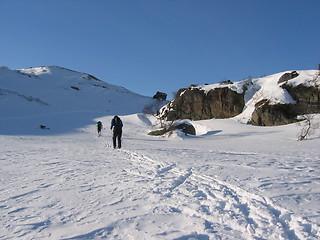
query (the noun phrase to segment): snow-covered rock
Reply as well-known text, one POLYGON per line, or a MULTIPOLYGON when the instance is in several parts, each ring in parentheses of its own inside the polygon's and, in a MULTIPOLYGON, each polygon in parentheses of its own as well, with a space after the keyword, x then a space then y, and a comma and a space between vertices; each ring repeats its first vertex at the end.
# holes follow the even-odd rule
POLYGON ((320 91, 320 80, 319 71, 313 70, 308 70, 304 71, 294 71, 295 75, 290 71, 280 73, 260 78, 243 80, 235 83, 230 82, 226 82, 208 85, 191 86, 185 89, 181 89, 173 100, 160 110, 160 117, 168 120, 187 119, 195 120, 217 118, 227 118, 234 117, 245 123, 252 123, 256 125, 279 125, 294 122, 296 117, 301 114, 316 113, 320 113, 320 101, 319 97, 320 91), (289 74, 293 76, 288 78, 289 74))

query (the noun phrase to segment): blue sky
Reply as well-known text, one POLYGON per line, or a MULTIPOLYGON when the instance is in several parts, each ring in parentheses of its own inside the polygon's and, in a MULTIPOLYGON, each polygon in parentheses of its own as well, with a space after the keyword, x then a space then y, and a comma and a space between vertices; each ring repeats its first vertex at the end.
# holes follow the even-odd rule
POLYGON ((316 69, 320 61, 319 0, 0 0, 0 66, 6 66, 12 69, 27 68, 31 66, 39 66, 56 65, 91 74, 109 83, 125 87, 130 90, 150 97, 157 91, 166 92, 171 99, 172 93, 181 88, 194 84, 215 83, 224 80, 238 81, 250 77, 258 77, 288 70, 299 70, 316 69))

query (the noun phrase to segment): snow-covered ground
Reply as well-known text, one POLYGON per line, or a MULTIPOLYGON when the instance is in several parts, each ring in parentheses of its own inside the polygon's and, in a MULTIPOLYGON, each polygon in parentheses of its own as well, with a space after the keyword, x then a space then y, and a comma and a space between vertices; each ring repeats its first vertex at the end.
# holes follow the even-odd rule
MULTIPOLYGON (((178 132, 168 137, 151 137, 146 133, 157 128, 154 117, 141 114, 143 106, 152 104, 155 100, 131 92, 123 88, 107 84, 88 75, 57 67, 42 67, 14 71, 0 67, 0 239, 80 239, 155 240, 159 239, 174 240, 249 239, 291 239, 320 239, 320 165, 319 132, 304 141, 296 141, 301 128, 297 124, 275 127, 257 127, 240 123, 248 114, 229 119, 220 120, 216 119, 192 122, 197 131, 197 136, 185 136, 178 132), (111 148, 111 132, 108 127, 114 114, 119 114, 124 123, 123 146, 121 150, 111 148), (103 122, 105 129, 101 138, 97 137, 95 122, 99 120, 103 122), (45 125, 48 129, 41 129, 38 125, 45 125)), ((250 98, 246 106, 250 110, 250 98)), ((275 77, 265 77, 271 79, 274 83, 275 77)))
POLYGON ((202 135, 190 137, 177 134, 169 138, 153 137, 145 135, 152 127, 153 119, 140 114, 121 116, 124 123, 123 150, 114 150, 111 146, 111 134, 109 127, 111 116, 100 118, 106 127, 101 138, 97 137, 95 125, 87 125, 76 132, 56 135, 49 134, 51 130, 38 130, 44 132, 42 136, 28 135, 1 135, 0 204, 1 222, 0 239, 177 239, 181 240, 194 239, 204 240, 211 239, 319 239, 320 201, 319 137, 300 142, 295 139, 300 129, 296 124, 279 127, 255 127, 241 124, 234 120, 210 120, 194 122, 198 129, 202 129, 202 135))

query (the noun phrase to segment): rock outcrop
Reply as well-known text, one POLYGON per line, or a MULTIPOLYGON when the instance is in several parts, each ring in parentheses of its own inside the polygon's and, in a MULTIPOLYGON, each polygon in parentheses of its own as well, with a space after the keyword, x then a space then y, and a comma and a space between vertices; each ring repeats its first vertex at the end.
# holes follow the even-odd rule
POLYGON ((218 84, 197 86, 192 86, 179 90, 175 98, 159 111, 159 117, 167 121, 171 121, 183 119, 198 120, 217 118, 229 118, 239 115, 239 119, 247 119, 245 122, 261 126, 272 126, 288 124, 298 121, 296 116, 307 114, 320 113, 320 72, 315 70, 296 72, 295 71, 272 75, 257 79, 250 79, 235 83, 230 81, 218 84), (244 110, 246 114, 242 114, 244 110))
MULTIPOLYGON (((295 102, 295 104, 269 104, 269 100, 265 99, 259 102, 255 105, 255 109, 252 115, 252 124, 262 126, 271 126, 289 124, 298 121, 296 117, 300 115, 309 114, 320 113, 320 91, 319 87, 315 84, 312 86, 307 86, 300 84, 296 86, 288 83, 288 81, 299 75, 295 73, 290 77, 295 76, 292 78, 288 79, 288 75, 284 78, 283 78, 284 74, 280 79, 285 79, 285 83, 280 86, 288 92, 295 102)), ((312 80, 315 82, 316 79, 312 80)))
POLYGON ((278 84, 280 84, 284 82, 286 82, 290 80, 299 76, 299 73, 296 71, 291 71, 293 72, 286 73, 281 76, 278 82, 278 84))
POLYGON ((207 92, 204 90, 195 87, 191 87, 186 89, 180 89, 177 94, 175 99, 169 103, 169 104, 166 108, 162 109, 161 115, 167 120, 170 121, 181 119, 187 119, 196 120, 216 118, 227 118, 235 116, 242 112, 243 108, 245 104, 244 99, 244 93, 240 94, 232 90, 227 87, 217 88, 211 90, 207 92))
POLYGON ((167 97, 167 94, 162 92, 157 91, 155 95, 154 94, 153 98, 159 100, 164 100, 165 101, 167 97))
POLYGON ((297 115, 307 114, 320 113, 320 89, 316 86, 306 86, 302 85, 294 86, 286 84, 285 84, 281 86, 283 87, 282 88, 286 89, 288 92, 296 102, 296 105, 294 110, 297 115))
POLYGON ((275 104, 270 105, 268 100, 262 100, 255 105, 255 109, 251 117, 251 122, 253 125, 264 126, 274 126, 288 124, 292 123, 297 121, 296 118, 297 115, 294 110, 295 108, 295 104, 275 104))

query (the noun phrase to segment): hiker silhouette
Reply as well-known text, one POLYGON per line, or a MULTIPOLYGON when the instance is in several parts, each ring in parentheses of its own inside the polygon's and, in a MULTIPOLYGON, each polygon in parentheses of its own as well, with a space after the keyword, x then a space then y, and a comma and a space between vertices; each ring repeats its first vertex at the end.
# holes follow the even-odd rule
POLYGON ((113 129, 113 147, 116 148, 117 146, 117 141, 118 143, 118 148, 121 148, 121 144, 122 130, 123 125, 122 121, 119 116, 114 116, 114 117, 111 122, 111 126, 110 129, 113 129))

